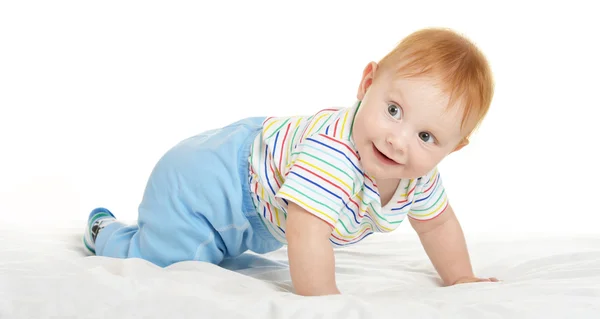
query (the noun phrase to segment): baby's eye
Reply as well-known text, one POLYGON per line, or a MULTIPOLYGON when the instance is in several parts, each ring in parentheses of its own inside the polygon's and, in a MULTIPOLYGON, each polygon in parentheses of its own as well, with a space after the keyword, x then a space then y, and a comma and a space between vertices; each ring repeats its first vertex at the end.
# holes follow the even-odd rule
POLYGON ((423 140, 423 141, 427 143, 431 143, 435 142, 435 140, 433 136, 430 133, 426 132, 420 132, 419 134, 419 138, 423 140))
POLYGON ((400 119, 402 116, 402 112, 401 108, 393 104, 389 104, 391 105, 388 105, 388 112, 392 117, 396 119, 400 119))

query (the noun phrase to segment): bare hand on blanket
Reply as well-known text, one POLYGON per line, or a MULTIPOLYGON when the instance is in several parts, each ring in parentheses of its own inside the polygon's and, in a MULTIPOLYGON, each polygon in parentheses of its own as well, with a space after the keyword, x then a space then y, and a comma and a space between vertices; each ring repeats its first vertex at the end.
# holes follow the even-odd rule
POLYGON ((499 282, 499 280, 498 279, 494 277, 488 278, 468 277, 462 277, 464 278, 460 278, 451 285, 453 285, 469 283, 484 282, 499 282))
POLYGON ((444 212, 434 219, 423 221, 410 219, 411 224, 419 236, 421 242, 434 267, 437 271, 443 281, 444 286, 449 286, 462 283, 483 282, 498 282, 497 278, 479 278, 474 275, 464 235, 459 222, 451 206, 448 204, 444 212))
POLYGON ((334 252, 329 240, 332 230, 331 226, 312 214, 290 201, 288 208, 288 213, 286 223, 286 237, 288 244, 288 255, 291 278, 297 295, 312 296, 340 294, 335 282, 335 271, 334 252))

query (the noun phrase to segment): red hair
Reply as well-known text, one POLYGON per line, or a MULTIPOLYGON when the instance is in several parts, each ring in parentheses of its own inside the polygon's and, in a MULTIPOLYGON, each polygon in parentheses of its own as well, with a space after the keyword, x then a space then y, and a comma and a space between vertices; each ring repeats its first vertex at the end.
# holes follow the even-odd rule
POLYGON ((406 37, 390 52, 379 62, 380 70, 393 70, 404 77, 431 76, 439 80, 443 91, 450 96, 449 105, 461 105, 463 110, 462 128, 467 121, 474 120, 473 130, 482 122, 489 109, 494 93, 494 85, 493 76, 488 61, 480 50, 467 38, 449 29, 428 28, 414 32, 406 37))

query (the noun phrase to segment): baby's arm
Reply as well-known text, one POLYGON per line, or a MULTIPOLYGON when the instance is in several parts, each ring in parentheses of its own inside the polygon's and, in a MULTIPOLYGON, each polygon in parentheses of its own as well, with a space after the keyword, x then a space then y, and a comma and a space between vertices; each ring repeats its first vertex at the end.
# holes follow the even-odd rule
POLYGON ((474 275, 467 248, 464 235, 458 220, 449 204, 445 212, 434 219, 426 221, 422 221, 411 219, 411 224, 419 236, 422 244, 434 267, 436 269, 446 286, 461 283, 483 281, 498 281, 494 278, 478 278, 474 275))
POLYGON ((333 249, 329 241, 329 237, 332 231, 332 227, 322 220, 290 201, 287 209, 286 230, 286 238, 288 242, 288 256, 292 281, 297 294, 307 296, 338 294, 340 293, 336 285, 335 276, 335 265, 333 249))

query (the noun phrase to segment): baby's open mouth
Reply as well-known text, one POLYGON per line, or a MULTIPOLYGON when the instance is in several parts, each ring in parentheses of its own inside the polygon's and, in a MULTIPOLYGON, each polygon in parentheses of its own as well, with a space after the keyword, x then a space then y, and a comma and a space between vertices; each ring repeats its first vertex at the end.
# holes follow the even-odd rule
POLYGON ((385 164, 390 165, 400 165, 400 164, 388 157, 383 153, 373 144, 373 149, 376 156, 379 160, 385 164))

